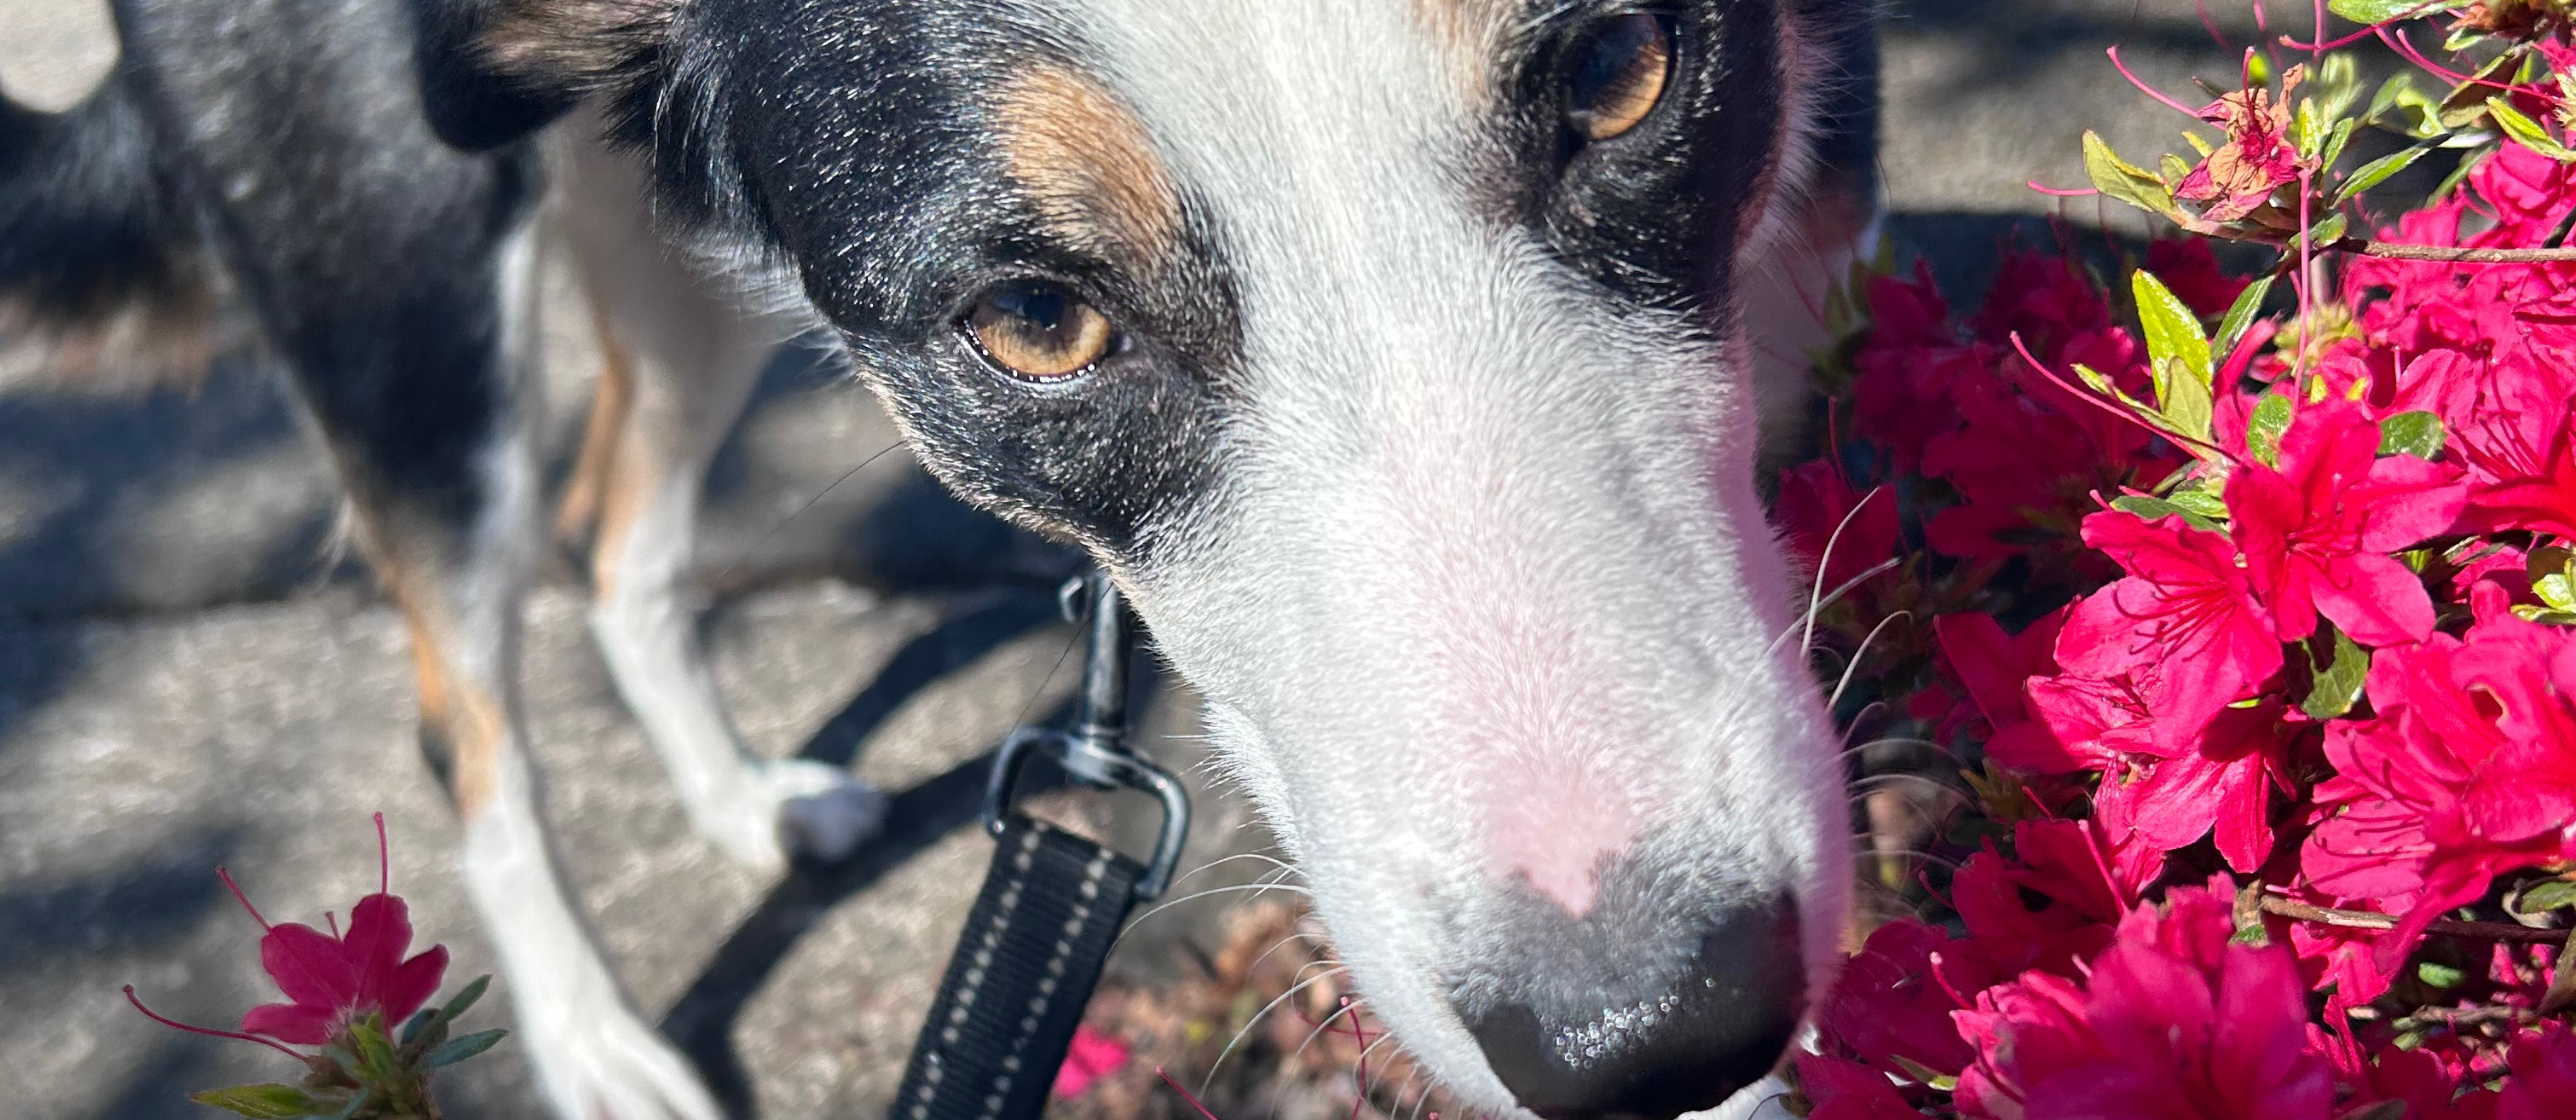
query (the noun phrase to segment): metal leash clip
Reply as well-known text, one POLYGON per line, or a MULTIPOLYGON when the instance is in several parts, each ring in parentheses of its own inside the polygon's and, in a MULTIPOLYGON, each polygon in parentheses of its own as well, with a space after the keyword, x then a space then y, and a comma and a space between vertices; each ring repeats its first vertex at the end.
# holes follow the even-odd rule
POLYGON ((1066 584, 1060 596, 1067 621, 1090 621, 1081 691, 1072 728, 1017 728, 999 749, 987 785, 982 815, 987 832, 998 838, 1003 834, 1019 772, 1032 753, 1052 760, 1076 783, 1095 790, 1130 789, 1155 795, 1163 807, 1163 821, 1155 851, 1133 893, 1139 902, 1155 899, 1168 889, 1188 832, 1190 806, 1184 785, 1172 774, 1135 753, 1127 744, 1127 671, 1135 631, 1118 589, 1098 570, 1066 584))
POLYGON ((1134 632, 1120 595, 1104 574, 1096 572, 1065 588, 1066 615, 1090 620, 1082 690, 1071 729, 1020 729, 999 750, 986 789, 983 820, 998 842, 984 884, 965 922, 889 1113, 890 1120, 1037 1120, 1119 932, 1136 903, 1159 896, 1169 885, 1187 832, 1190 805, 1177 778, 1135 754, 1127 745, 1126 672, 1134 632), (1101 790, 1133 789, 1153 794, 1163 805, 1162 829, 1152 860, 1146 865, 1097 842, 1012 810, 1020 769, 1036 753, 1052 758, 1075 783, 1101 790))

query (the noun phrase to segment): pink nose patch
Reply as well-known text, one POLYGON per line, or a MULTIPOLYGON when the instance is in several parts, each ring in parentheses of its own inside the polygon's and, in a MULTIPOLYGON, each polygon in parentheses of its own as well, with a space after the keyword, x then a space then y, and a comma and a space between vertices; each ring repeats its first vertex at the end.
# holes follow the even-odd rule
POLYGON ((1568 766, 1538 766, 1516 776, 1489 807, 1486 852, 1490 867, 1500 879, 1523 878, 1577 919, 1586 916, 1597 900, 1600 874, 1611 858, 1628 848, 1634 836, 1634 812, 1625 799, 1611 794, 1598 779, 1568 766))

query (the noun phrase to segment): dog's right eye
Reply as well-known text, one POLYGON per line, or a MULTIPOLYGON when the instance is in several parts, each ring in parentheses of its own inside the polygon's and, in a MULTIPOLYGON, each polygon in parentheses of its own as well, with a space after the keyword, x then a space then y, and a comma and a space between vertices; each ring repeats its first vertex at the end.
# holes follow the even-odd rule
POLYGON ((1636 128, 1657 105, 1670 78, 1673 61, 1673 28, 1664 16, 1638 12, 1610 17, 1584 28, 1568 46, 1563 73, 1566 122, 1586 140, 1597 142, 1614 138, 1636 128))
POLYGON ((1007 281, 986 291, 973 305, 960 327, 984 357, 1005 372, 1029 380, 1059 380, 1080 374, 1111 353, 1121 340, 1117 328, 1104 314, 1058 285, 1041 281, 1007 281))

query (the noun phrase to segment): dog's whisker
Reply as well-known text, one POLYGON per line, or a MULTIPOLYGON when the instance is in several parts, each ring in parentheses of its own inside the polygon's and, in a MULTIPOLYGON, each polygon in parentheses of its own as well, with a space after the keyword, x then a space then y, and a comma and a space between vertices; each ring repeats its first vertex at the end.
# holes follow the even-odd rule
MULTIPOLYGON (((757 555, 773 538, 815 507, 836 488, 880 459, 905 445, 899 440, 872 454, 845 472, 775 525, 742 554, 746 557, 757 555)), ((722 570, 712 583, 718 587, 724 586, 726 580, 743 561, 739 558, 722 570)))
MULTIPOLYGON (((1290 999, 1307 987, 1342 974, 1346 969, 1336 962, 1317 975, 1297 982, 1267 1003, 1246 1020, 1211 1064, 1202 1081, 1200 1092, 1204 1096, 1223 1064, 1264 1017, 1281 1003, 1290 999)), ((1301 966, 1300 973, 1307 966, 1301 966)))
MULTIPOLYGON (((1291 945, 1302 944, 1313 945, 1317 942, 1311 935, 1301 931, 1290 931, 1278 939, 1274 944, 1257 956, 1244 970, 1247 976, 1257 970, 1261 964, 1278 951, 1291 945)), ((1301 965, 1298 971, 1302 972, 1305 966, 1301 965)))
POLYGON ((1866 636, 1851 656, 1836 688, 1828 701, 1827 707, 1828 711, 1838 706, 1871 644, 1889 625, 1900 620, 1909 620, 1913 617, 1910 611, 1898 611, 1881 620, 1866 636))
POLYGON ((1216 859, 1184 873, 1173 881, 1171 886, 1176 887, 1198 875, 1229 863, 1241 860, 1264 860, 1277 870, 1293 874, 1294 870, 1283 862, 1265 853, 1246 852, 1216 859))
POLYGON ((1211 888, 1163 902, 1135 918, 1119 936, 1119 941, 1147 919, 1179 905, 1222 894, 1249 891, 1257 893, 1279 891, 1302 896, 1312 896, 1308 888, 1283 882, 1257 882, 1251 883, 1211 888))
POLYGON ((1305 1051, 1324 1030, 1328 1029, 1334 1020, 1347 1013, 1357 1013, 1366 1001, 1361 997, 1354 995, 1343 1002, 1342 1006, 1316 1024, 1299 1046, 1292 1054, 1292 1058, 1301 1058, 1305 1051))
POLYGON ((1853 783, 1854 796, 1851 800, 1857 802, 1870 793, 1877 792, 1892 786, 1907 783, 1915 783, 1939 792, 1945 797, 1963 804, 1969 800, 1970 794, 1920 774, 1900 772, 1892 772, 1867 776, 1853 783))
MULTIPOLYGON (((1812 645, 1814 624, 1818 613, 1822 608, 1819 596, 1823 587, 1824 573, 1830 571, 1830 562, 1842 536, 1854 519, 1877 493, 1879 489, 1873 489, 1845 513, 1828 539, 1817 564, 1817 576, 1812 587, 1803 627, 1805 631, 1800 643, 1802 648, 1812 645)), ((1837 588, 1836 595, 1841 594, 1843 589, 1837 588)))
MULTIPOLYGON (((1807 630, 1801 645, 1812 650, 1813 625, 1818 612, 1833 605, 1865 582, 1901 564, 1901 558, 1890 558, 1850 578, 1819 600, 1811 601, 1805 623, 1807 630)), ((1782 642, 1799 629, 1799 623, 1794 623, 1773 640, 1767 652, 1776 652, 1782 642)))
POLYGON ((1952 749, 1930 739, 1904 736, 1883 736, 1850 746, 1837 754, 1837 760, 1846 760, 1874 747, 1883 746, 1912 746, 1929 750, 1954 763, 1964 762, 1952 749))
POLYGON ((1846 744, 1874 714, 1890 706, 1882 698, 1864 706, 1845 722, 1842 735, 1846 744))

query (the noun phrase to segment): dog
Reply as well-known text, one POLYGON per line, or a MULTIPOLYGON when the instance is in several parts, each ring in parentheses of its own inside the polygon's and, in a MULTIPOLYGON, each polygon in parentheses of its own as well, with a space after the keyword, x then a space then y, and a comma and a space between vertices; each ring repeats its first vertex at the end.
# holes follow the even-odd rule
POLYGON ((1369 1008, 1462 1103, 1493 1116, 1670 1117, 1736 1099, 1783 1061, 1836 972, 1849 898, 1851 820, 1833 736, 1795 634, 1801 581, 1766 523, 1758 467, 1803 421, 1797 377, 1826 284, 1873 237, 1874 38, 1861 0, 116 0, 123 57, 98 93, 61 116, 0 104, 0 308, 55 342, 194 355, 222 307, 239 305, 291 381, 352 497, 360 544, 410 624, 425 746, 466 825, 459 867, 496 946, 527 1054, 559 1116, 649 1120, 719 1115, 686 1063, 627 1005, 550 861, 514 689, 519 598, 544 535, 530 427, 532 215, 555 192, 610 354, 563 526, 594 525, 595 637, 699 829, 747 864, 846 851, 871 831, 883 799, 836 770, 751 760, 740 748, 691 636, 686 580, 700 476, 774 344, 814 326, 886 402, 920 461, 965 500, 1086 550, 1120 583, 1172 667, 1203 696, 1221 756, 1293 860, 1369 1008))

